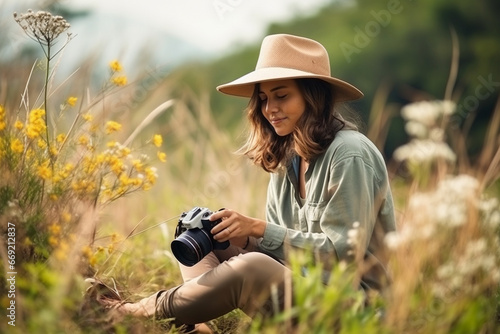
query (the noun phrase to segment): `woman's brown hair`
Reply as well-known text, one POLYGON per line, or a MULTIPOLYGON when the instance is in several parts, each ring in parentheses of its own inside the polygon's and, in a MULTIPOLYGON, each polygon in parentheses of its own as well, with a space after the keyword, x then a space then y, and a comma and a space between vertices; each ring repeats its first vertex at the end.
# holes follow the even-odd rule
POLYGON ((326 82, 319 79, 295 79, 305 101, 306 109, 297 123, 296 127, 291 134, 279 137, 262 113, 261 108, 262 101, 259 97, 259 84, 255 85, 254 93, 250 100, 246 110, 250 125, 250 131, 246 144, 239 150, 242 154, 246 155, 257 165, 269 172, 273 172, 282 167, 287 166, 291 158, 297 154, 309 161, 326 151, 338 131, 347 126, 356 128, 352 124, 346 123, 334 107, 335 103, 331 86, 326 82))

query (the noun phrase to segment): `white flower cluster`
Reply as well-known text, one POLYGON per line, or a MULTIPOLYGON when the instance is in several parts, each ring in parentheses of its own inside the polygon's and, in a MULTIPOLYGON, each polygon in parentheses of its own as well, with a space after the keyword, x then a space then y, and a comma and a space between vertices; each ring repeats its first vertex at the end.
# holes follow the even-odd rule
POLYGON ((387 246, 391 249, 396 249, 417 240, 430 240, 437 236, 437 231, 451 229, 462 226, 471 219, 471 213, 477 210, 480 215, 481 224, 487 229, 496 230, 500 225, 500 210, 498 200, 494 198, 486 199, 481 197, 479 193, 480 185, 478 180, 468 175, 460 175, 442 180, 433 192, 416 193, 411 196, 406 213, 407 220, 398 232, 389 233, 385 239, 387 246))
POLYGON ((478 284, 478 275, 484 275, 495 284, 500 281, 500 271, 498 261, 498 257, 491 249, 485 239, 470 240, 466 245, 463 253, 455 259, 450 260, 439 268, 436 273, 436 281, 433 282, 432 291, 435 296, 442 299, 450 299, 459 293, 464 293, 475 294, 480 293, 481 285, 478 284))
MULTIPOLYGON (((440 126, 439 121, 445 116, 451 115, 455 110, 455 104, 450 101, 422 101, 407 105, 401 109, 401 116, 412 126, 417 126, 418 129, 425 130, 431 129, 440 126)), ((408 130, 408 134, 420 138, 428 138, 428 132, 417 131, 413 132, 408 130)))
MULTIPOLYGON (((22 28, 29 37, 44 45, 51 45, 56 38, 70 27, 70 24, 61 16, 55 16, 48 12, 42 11, 35 12, 30 9, 25 13, 20 14, 14 13, 13 15, 15 20, 22 28)), ((71 33, 68 33, 68 37, 70 37, 71 33)))
POLYGON ((456 158, 455 154, 451 149, 444 141, 443 120, 455 111, 455 104, 450 101, 423 101, 410 104, 402 108, 401 115, 406 121, 405 129, 408 134, 414 138, 407 144, 402 146, 395 150, 394 154, 394 158, 399 161, 409 161, 417 163, 425 163, 440 160, 454 162, 456 158))
POLYGON ((445 142, 426 139, 413 139, 412 141, 396 149, 393 154, 394 159, 401 161, 409 161, 421 164, 426 164, 438 160, 442 160, 452 162, 456 161, 456 156, 452 149, 445 142))

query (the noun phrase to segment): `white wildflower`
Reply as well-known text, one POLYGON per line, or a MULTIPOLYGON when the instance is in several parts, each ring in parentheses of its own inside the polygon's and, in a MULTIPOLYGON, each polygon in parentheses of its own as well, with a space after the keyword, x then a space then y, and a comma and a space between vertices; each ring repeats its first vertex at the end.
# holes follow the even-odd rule
POLYGON ((438 268, 436 272, 436 280, 433 284, 432 291, 435 296, 441 298, 450 298, 458 292, 475 294, 481 291, 481 280, 478 280, 478 275, 482 275, 487 280, 496 284, 500 279, 500 272, 498 268, 498 258, 489 251, 486 239, 476 239, 468 242, 463 253, 445 263, 438 268))
POLYGON ((390 232, 385 236, 384 241, 387 247, 392 250, 398 249, 400 245, 403 244, 403 239, 400 232, 390 232))
POLYGON ((434 141, 439 142, 443 141, 445 136, 444 133, 443 129, 439 128, 434 128, 429 131, 429 139, 434 141))
POLYGON ((28 12, 19 15, 14 12, 14 19, 30 37, 47 45, 57 38, 60 34, 70 28, 70 24, 61 16, 55 16, 48 12, 43 11, 33 12, 32 10, 28 10, 28 12))
POLYGON ((442 160, 450 162, 454 162, 456 159, 456 155, 446 143, 442 142, 437 142, 430 140, 422 140, 414 139, 409 143, 399 147, 394 152, 393 157, 399 161, 408 161, 418 163, 418 164, 432 162, 438 160, 442 160))
POLYGON ((401 114, 404 119, 408 121, 415 121, 424 125, 428 127, 434 126, 439 115, 439 111, 431 102, 424 101, 418 102, 407 105, 402 108, 401 114))
POLYGON ((436 125, 438 120, 444 115, 448 115, 452 114, 455 110, 455 104, 450 101, 422 101, 413 103, 407 105, 402 108, 401 114, 404 119, 408 121, 415 121, 420 123, 428 127, 432 127, 436 125))
POLYGON ((427 138, 428 134, 428 127, 419 122, 413 121, 412 122, 411 120, 406 123, 405 128, 406 131, 409 135, 414 137, 424 139, 422 138, 427 138))
POLYGON ((479 202, 478 207, 482 214, 483 220, 485 224, 494 229, 498 228, 500 225, 500 205, 498 199, 493 197, 494 198, 482 198, 479 202))
POLYGON ((31 9, 24 13, 19 14, 15 13, 13 15, 15 20, 29 37, 40 44, 48 59, 50 60, 61 51, 68 42, 72 39, 72 33, 67 33, 67 42, 56 52, 51 54, 50 49, 54 44, 57 38, 65 31, 70 28, 70 24, 61 16, 56 16, 48 12, 43 11, 33 12, 31 9))
POLYGON ((456 105, 453 101, 445 100, 446 101, 441 101, 441 105, 443 113, 443 114, 448 116, 449 115, 453 114, 456 110, 456 105))

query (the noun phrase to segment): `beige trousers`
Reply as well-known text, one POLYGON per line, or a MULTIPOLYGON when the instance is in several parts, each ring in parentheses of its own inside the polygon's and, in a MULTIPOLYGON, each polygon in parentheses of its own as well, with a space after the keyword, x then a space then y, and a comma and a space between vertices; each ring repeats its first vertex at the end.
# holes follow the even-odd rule
POLYGON ((290 270, 269 256, 259 252, 246 252, 240 248, 232 246, 225 250, 216 250, 210 253, 198 263, 192 267, 180 265, 184 283, 159 295, 156 304, 156 315, 161 318, 174 318, 175 325, 189 325, 201 323, 214 319, 238 308, 251 317, 259 312, 266 316, 272 315, 275 311, 283 309, 285 280, 290 277, 290 270))

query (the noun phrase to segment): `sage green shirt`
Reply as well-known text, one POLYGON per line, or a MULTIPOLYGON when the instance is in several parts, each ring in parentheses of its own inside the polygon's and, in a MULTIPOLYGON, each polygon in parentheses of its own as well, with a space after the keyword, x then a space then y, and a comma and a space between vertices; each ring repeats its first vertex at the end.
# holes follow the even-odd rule
POLYGON ((385 262, 377 252, 383 247, 383 238, 387 232, 395 230, 395 222, 393 202, 385 163, 382 156, 374 144, 362 134, 353 130, 342 130, 336 136, 327 151, 310 163, 305 175, 306 199, 300 199, 297 176, 291 164, 286 171, 271 174, 267 196, 267 225, 263 238, 258 241, 258 249, 281 259, 286 259, 286 248, 311 248, 321 255, 321 259, 335 263, 340 260, 353 260, 353 247, 348 242, 348 231, 352 229, 355 222, 359 223, 358 234, 361 238, 360 246, 365 258, 375 265, 362 278, 368 286, 379 287, 383 279, 380 275, 385 275, 385 262))

